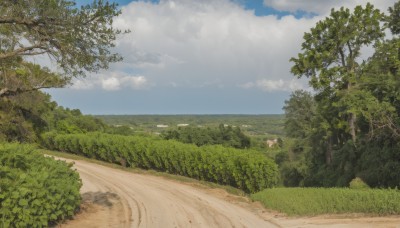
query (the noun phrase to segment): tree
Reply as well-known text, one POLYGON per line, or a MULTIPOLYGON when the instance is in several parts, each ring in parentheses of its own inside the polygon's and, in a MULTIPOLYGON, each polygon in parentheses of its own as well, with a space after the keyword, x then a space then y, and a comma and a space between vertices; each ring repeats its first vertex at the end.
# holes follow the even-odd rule
POLYGON ((368 3, 365 7, 357 6, 352 13, 348 9, 332 10, 330 16, 319 22, 309 33, 305 33, 302 52, 297 57, 290 59, 294 64, 291 72, 298 77, 307 77, 315 93, 313 99, 315 107, 308 123, 305 119, 304 107, 307 107, 307 99, 299 99, 303 96, 297 92, 293 94, 290 100, 286 102, 285 110, 287 115, 286 128, 288 135, 294 137, 295 146, 299 142, 305 157, 296 158, 282 163, 283 177, 289 180, 288 185, 302 183, 306 186, 346 186, 354 177, 362 177, 371 187, 397 187, 400 180, 399 170, 400 164, 399 150, 400 128, 400 40, 398 36, 400 32, 400 2, 396 2, 389 10, 390 14, 385 16, 368 3), (375 53, 367 60, 362 54, 362 50, 367 46, 373 46, 375 53), (297 168, 303 158, 308 170, 297 168), (390 29, 393 35, 389 40, 385 35, 389 32, 385 29, 390 29))
MULTIPOLYGON (((45 88, 55 88, 64 87, 75 77, 83 77, 89 72, 96 72, 101 69, 107 69, 110 63, 122 60, 121 56, 111 51, 116 37, 121 31, 113 27, 112 23, 114 17, 120 14, 116 4, 101 0, 95 0, 92 4, 76 8, 74 1, 64 0, 1 0, 0 5, 0 140, 35 141, 42 130, 52 125, 46 120, 57 105, 49 101, 50 97, 38 90, 45 88), (45 67, 29 62, 29 56, 47 55, 57 66, 59 70, 55 73, 45 67)), ((67 129, 77 127, 84 131, 101 128, 100 124, 88 117, 69 117, 68 120, 62 120, 59 124, 65 123, 67 129)))
POLYGON ((0 86, 0 97, 8 96, 27 91, 35 90, 43 88, 64 86, 73 77, 85 76, 86 72, 96 72, 100 69, 108 68, 109 63, 121 60, 121 56, 110 51, 114 44, 116 37, 121 31, 113 27, 112 22, 114 17, 120 14, 116 4, 101 0, 96 0, 90 5, 82 6, 79 10, 73 1, 65 0, 23 0, 19 1, 9 0, 2 0, 0 4, 0 73, 2 80, 0 86), (44 76, 37 74, 38 68, 26 62, 25 56, 48 55, 63 72, 50 74, 47 69, 43 68, 41 73, 48 74, 46 79, 42 80, 44 76), (15 80, 24 85, 18 88, 10 88, 10 84, 3 81, 15 80))
POLYGON ((285 112, 285 126, 284 128, 287 136, 291 137, 300 138, 306 138, 310 133, 312 129, 312 122, 315 115, 316 109, 316 105, 313 96, 308 92, 302 90, 298 90, 291 93, 290 99, 285 101, 285 105, 283 108, 285 112))
POLYGON ((347 124, 341 123, 341 125, 347 127, 346 131, 351 135, 353 141, 356 141, 357 123, 357 101, 353 99, 359 99, 359 96, 352 96, 358 89, 362 74, 363 65, 360 61, 361 51, 365 46, 373 45, 384 37, 384 31, 380 23, 384 16, 381 12, 368 3, 365 8, 357 6, 352 14, 349 9, 340 8, 338 11, 332 9, 330 16, 319 22, 312 28, 310 33, 305 33, 302 47, 303 53, 299 53, 298 58, 292 58, 291 61, 295 63, 292 69, 292 73, 300 78, 304 76, 310 78, 310 84, 319 94, 321 99, 338 106, 338 108, 343 110, 339 113, 342 119, 347 119, 347 124), (346 99, 350 102, 340 102, 346 99), (332 99, 335 103, 330 102, 332 99))

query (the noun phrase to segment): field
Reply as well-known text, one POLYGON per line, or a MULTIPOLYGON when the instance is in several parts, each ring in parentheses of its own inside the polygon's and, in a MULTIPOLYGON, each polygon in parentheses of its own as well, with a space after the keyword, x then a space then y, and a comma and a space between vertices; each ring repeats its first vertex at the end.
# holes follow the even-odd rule
POLYGON ((282 212, 288 215, 299 215, 304 216, 326 214, 334 214, 357 213, 376 215, 389 215, 400 214, 400 191, 396 189, 360 189, 338 188, 275 188, 271 189, 267 189, 250 196, 254 200, 261 201, 265 207, 282 212))

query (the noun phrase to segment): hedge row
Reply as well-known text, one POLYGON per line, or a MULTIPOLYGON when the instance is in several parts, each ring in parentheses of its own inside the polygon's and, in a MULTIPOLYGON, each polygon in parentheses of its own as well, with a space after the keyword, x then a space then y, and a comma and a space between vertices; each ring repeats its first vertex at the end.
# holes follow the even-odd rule
POLYGON ((45 227, 57 221, 73 215, 76 210, 79 206, 81 201, 79 190, 82 184, 77 172, 70 169, 71 165, 61 161, 57 161, 52 158, 46 157, 35 151, 34 147, 28 145, 12 144, 0 144, 0 227, 45 227))
POLYGON ((196 179, 208 181, 240 188, 246 192, 256 192, 275 185, 278 179, 278 169, 276 164, 264 155, 256 151, 227 148, 220 146, 209 146, 199 147, 174 141, 170 141, 146 137, 113 135, 101 133, 79 134, 65 134, 47 133, 43 135, 44 144, 48 149, 57 150, 73 153, 96 159, 114 163, 119 163, 131 167, 137 167, 145 169, 152 169, 190 177, 196 179))

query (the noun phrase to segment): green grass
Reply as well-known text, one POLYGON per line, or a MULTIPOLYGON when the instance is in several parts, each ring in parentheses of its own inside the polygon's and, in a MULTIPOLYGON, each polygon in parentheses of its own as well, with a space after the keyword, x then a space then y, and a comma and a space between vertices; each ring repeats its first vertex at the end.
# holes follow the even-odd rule
POLYGON ((267 189, 251 195, 252 199, 263 203, 266 208, 273 209, 291 216, 298 215, 302 216, 328 214, 361 213, 371 215, 396 215, 400 214, 400 191, 395 189, 368 189, 330 188, 274 188, 272 189, 267 189))

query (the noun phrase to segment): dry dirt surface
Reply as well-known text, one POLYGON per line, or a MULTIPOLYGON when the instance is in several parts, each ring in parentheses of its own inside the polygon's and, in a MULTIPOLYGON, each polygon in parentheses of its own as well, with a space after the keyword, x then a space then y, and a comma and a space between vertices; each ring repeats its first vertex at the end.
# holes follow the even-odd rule
MULTIPOLYGON (((162 228, 177 227, 181 228, 198 227, 210 228, 217 227, 225 228, 230 227, 266 228, 271 227, 330 227, 334 228, 351 227, 400 227, 400 218, 396 217, 374 218, 345 218, 325 217, 303 218, 289 218, 266 210, 258 203, 251 202, 248 198, 232 195, 223 190, 196 186, 190 183, 183 183, 162 177, 145 174, 138 174, 118 169, 114 169, 85 161, 76 160, 74 166, 80 174, 83 184, 81 191, 83 200, 81 210, 73 219, 57 226, 61 228, 74 227, 72 228, 109 227, 123 228, 134 227, 162 228)), ((69 159, 62 159, 71 162, 69 159)))

